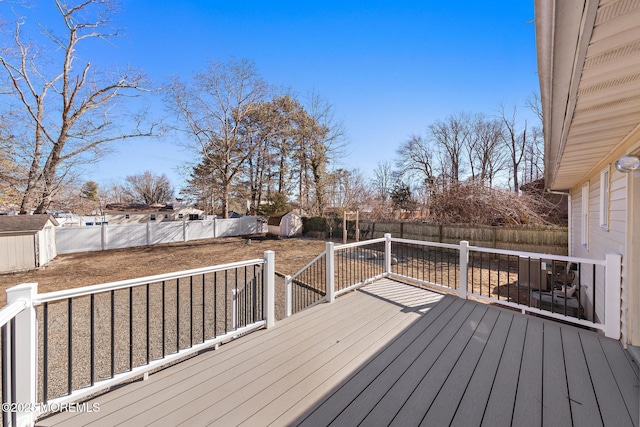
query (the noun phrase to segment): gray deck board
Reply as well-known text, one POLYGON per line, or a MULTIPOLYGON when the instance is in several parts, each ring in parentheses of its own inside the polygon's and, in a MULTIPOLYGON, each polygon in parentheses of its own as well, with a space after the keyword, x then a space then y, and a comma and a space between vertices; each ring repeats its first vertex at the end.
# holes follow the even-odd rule
MULTIPOLYGON (((426 343, 432 340, 438 325, 445 326, 450 317, 441 315, 447 313, 454 314, 452 310, 445 311, 434 311, 414 325, 418 327, 409 329, 368 364, 355 374, 338 390, 331 395, 327 401, 319 403, 313 410, 313 420, 321 420, 327 424, 331 422, 347 408, 360 414, 364 411, 369 411, 379 401, 379 394, 388 390, 389 382, 396 379, 398 369, 402 372, 405 367, 417 357, 416 351, 422 351, 426 343), (395 361, 393 367, 395 371, 391 372, 387 369, 395 361), (434 328, 425 329, 432 324, 434 328), (372 405, 367 403, 373 401, 372 405)), ((452 304, 444 307, 450 307, 455 304, 460 306, 462 302, 450 298, 447 302, 452 304)), ((343 416, 349 416, 349 412, 343 416)))
POLYGON ((446 309, 454 305, 462 305, 463 301, 449 298, 430 313, 423 317, 388 346, 368 364, 350 377, 348 381, 325 402, 320 402, 308 412, 313 412, 315 420, 321 420, 327 424, 331 422, 344 410, 357 408, 355 412, 362 414, 366 407, 368 412, 379 399, 379 393, 388 390, 388 382, 396 378, 397 373, 386 370, 395 360, 393 366, 396 371, 404 366, 403 360, 408 360, 408 364, 418 356, 414 352, 424 350, 424 346, 433 339, 433 335, 438 328, 438 323, 443 329, 450 317, 444 313, 453 315, 454 311, 446 309), (426 328, 438 321, 434 328, 426 328), (404 358, 398 361, 398 357, 404 358))
POLYGON ((620 344, 609 340, 600 340, 605 356, 617 382, 630 415, 635 425, 639 422, 638 417, 640 413, 640 394, 638 384, 638 378, 635 371, 636 365, 626 357, 626 353, 620 344))
POLYGON ((514 317, 507 311, 501 310, 488 342, 482 355, 479 359, 478 363, 470 379, 464 394, 458 403, 451 425, 463 427, 470 424, 477 425, 481 424, 484 413, 491 391, 491 387, 495 379, 501 357, 511 326, 514 317))
POLYGON ((528 322, 524 343, 524 347, 521 362, 520 373, 512 421, 513 425, 541 425, 542 409, 542 390, 543 366, 543 322, 538 322, 530 320, 528 322))
POLYGON ((620 390, 608 364, 598 337, 590 334, 583 334, 581 339, 585 355, 591 376, 596 396, 604 424, 606 425, 627 426, 633 425, 631 416, 626 406, 620 390))
POLYGON ((527 318, 523 316, 515 316, 513 320, 500 360, 498 370, 489 395, 481 425, 489 427, 510 426, 512 421, 512 417, 519 377, 527 325, 527 318))
POLYGON ((363 420, 364 425, 387 425, 391 423, 404 404, 418 386, 421 380, 440 357, 447 346, 456 336, 458 331, 474 310, 474 304, 465 303, 458 308, 453 317, 443 325, 438 325, 439 329, 433 330, 437 335, 403 371, 397 380, 391 382, 391 387, 385 389, 383 397, 363 420))
POLYGON ((272 329, 258 331, 153 374, 145 381, 137 381, 92 399, 101 405, 98 413, 63 413, 38 421, 38 426, 177 425, 337 425, 484 425, 491 426, 514 425, 638 425, 639 395, 637 368, 617 341, 609 340, 594 332, 451 296, 445 296, 394 281, 384 279, 338 298, 334 304, 321 304, 281 321, 272 329))
POLYGON ((483 323, 488 311, 486 306, 477 305, 442 353, 436 360, 420 381, 394 418, 390 425, 403 426, 420 424, 435 398, 442 389, 446 380, 467 349, 476 331, 476 327, 483 323))
POLYGON ((571 425, 571 411, 568 396, 569 396, 565 372, 566 371, 564 354, 562 350, 562 338, 559 324, 548 322, 544 324, 543 349, 543 382, 542 417, 543 421, 543 425, 571 425))
POLYGON ((602 425, 601 415, 600 414, 589 371, 580 340, 580 335, 578 329, 562 328, 563 347, 566 363, 566 373, 573 424, 578 426, 581 425, 591 425, 595 426, 602 425))
MULTIPOLYGON (((431 406, 434 409, 428 409, 423 419, 421 424, 428 426, 443 423, 449 425, 453 418, 457 409, 457 405, 451 404, 451 402, 460 402, 465 392, 471 378, 476 369, 478 363, 495 326, 500 313, 500 309, 489 309, 478 326, 459 359, 449 374, 444 384, 435 397, 431 406)), ((476 424, 480 424, 480 419, 476 419, 476 424)))

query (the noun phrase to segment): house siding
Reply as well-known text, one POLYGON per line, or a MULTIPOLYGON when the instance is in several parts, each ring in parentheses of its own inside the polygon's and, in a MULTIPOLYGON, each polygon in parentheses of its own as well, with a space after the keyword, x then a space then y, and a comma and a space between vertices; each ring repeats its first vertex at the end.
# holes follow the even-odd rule
MULTIPOLYGON (((575 231, 572 238, 570 255, 578 257, 603 260, 607 254, 613 253, 622 255, 623 264, 622 269, 622 299, 621 303, 622 319, 623 342, 626 342, 628 333, 628 322, 625 314, 628 309, 628 302, 626 282, 628 257, 626 257, 627 239, 627 221, 628 211, 627 200, 628 186, 627 175, 619 172, 614 168, 610 168, 609 213, 608 211, 609 226, 605 229, 600 226, 600 189, 603 184, 600 180, 600 170, 589 178, 589 217, 587 246, 581 245, 582 210, 582 184, 573 188, 571 192, 572 224, 575 231)), ((604 315, 604 305, 605 295, 603 286, 596 289, 596 314, 601 320, 604 315)), ((586 294, 590 296, 592 291, 591 287, 592 283, 586 283, 584 279, 581 284, 587 286, 586 294)), ((592 298, 588 297, 588 305, 592 298)))

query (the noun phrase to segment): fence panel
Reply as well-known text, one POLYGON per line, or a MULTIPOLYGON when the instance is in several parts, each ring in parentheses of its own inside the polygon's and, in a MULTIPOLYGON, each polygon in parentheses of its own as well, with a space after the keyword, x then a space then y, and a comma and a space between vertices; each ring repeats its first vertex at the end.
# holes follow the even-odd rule
POLYGON ((361 236, 365 238, 379 238, 388 233, 396 237, 407 239, 452 244, 457 244, 461 241, 468 241, 470 245, 482 247, 508 250, 547 253, 558 255, 567 255, 568 241, 568 231, 566 227, 526 226, 499 227, 459 225, 434 225, 415 222, 380 222, 360 221, 361 236))
POLYGON ((185 223, 186 229, 186 239, 187 241, 203 239, 211 238, 215 238, 214 231, 214 226, 215 222, 212 220, 199 220, 197 221, 189 221, 185 223))
POLYGON ((182 222, 160 222, 162 223, 150 224, 150 236, 148 244, 152 245, 156 244, 178 242, 184 241, 184 231, 182 222))
POLYGON ((101 227, 60 227, 56 229, 56 241, 57 253, 62 254, 90 251, 98 251, 102 249, 101 227))
POLYGON ((230 219, 220 219, 216 220, 216 233, 215 237, 225 237, 258 234, 267 232, 267 227, 265 223, 261 222, 259 217, 242 217, 244 218, 230 219))
POLYGON ((219 237, 228 237, 267 233, 267 224, 262 222, 260 217, 243 217, 241 218, 181 222, 183 221, 137 224, 110 225, 79 227, 60 227, 56 229, 56 238, 57 252, 61 254, 141 246, 219 237))
POLYGON ((130 225, 114 225, 104 226, 107 238, 106 239, 105 249, 112 249, 142 246, 146 246, 148 237, 147 224, 132 224, 130 225))

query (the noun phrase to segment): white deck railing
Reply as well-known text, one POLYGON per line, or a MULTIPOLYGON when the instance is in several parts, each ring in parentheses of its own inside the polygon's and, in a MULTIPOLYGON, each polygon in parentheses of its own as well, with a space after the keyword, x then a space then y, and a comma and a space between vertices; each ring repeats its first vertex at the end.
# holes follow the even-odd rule
POLYGON ((73 289, 39 294, 36 283, 21 284, 7 290, 8 305, 0 311, 0 325, 3 329, 2 362, 3 389, 11 392, 3 395, 3 425, 32 426, 39 415, 56 409, 136 377, 146 377, 149 372, 210 347, 260 328, 275 325, 275 293, 274 289, 275 257, 273 251, 266 251, 263 258, 215 266, 73 289), (91 373, 89 384, 80 384, 75 376, 73 341, 77 333, 80 347, 89 347, 89 366, 82 366, 91 373), (58 368, 67 366, 68 383, 64 391, 57 390, 53 398, 49 398, 50 357, 58 368), (134 326, 136 321, 143 322, 146 334, 146 359, 139 363, 134 361, 134 346, 138 345, 134 326), (129 328, 126 346, 129 354, 119 354, 116 346, 118 327, 129 328), (108 329, 106 345, 98 344, 99 328, 108 329), (129 365, 125 370, 115 368, 116 360, 129 357, 129 365), (60 343, 49 334, 60 336, 68 333, 68 340, 60 353, 60 343), (149 347, 162 347, 161 357, 152 357, 149 347), (151 324, 162 320, 161 331, 153 330, 151 324), (195 318, 201 330, 194 341, 195 318), (169 304, 165 302, 165 295, 172 295, 175 301, 169 304), (116 320, 119 310, 125 312, 125 318, 116 320), (195 297, 194 288, 200 289, 201 296, 195 297), (110 374, 100 376, 99 371, 110 370, 110 374), (87 326, 91 332, 77 330, 87 326), (161 298, 161 306, 152 300, 161 298), (166 349, 167 342, 174 344, 170 349, 166 349), (186 326, 181 332, 180 325, 184 322, 186 326), (4 411, 5 407, 18 411, 4 411), (159 342, 154 335, 162 336, 159 342), (219 304, 222 312, 217 314, 219 304), (105 303, 98 307, 98 301, 105 303))
MULTIPOLYGON (((603 331, 607 337, 620 339, 620 311, 621 255, 609 254, 602 260, 486 248, 471 246, 465 240, 457 244, 449 244, 393 238, 388 234, 383 238, 336 246, 329 242, 323 254, 326 258, 325 295, 322 301, 332 301, 334 297, 350 291, 382 277, 394 278, 454 293, 463 298, 474 298, 518 309, 525 313, 533 313, 603 331), (560 271, 557 265, 563 266, 565 287, 557 289, 560 271), (523 291, 526 297, 519 298, 523 291)), ((291 313, 291 290, 287 299, 287 313, 291 313)))

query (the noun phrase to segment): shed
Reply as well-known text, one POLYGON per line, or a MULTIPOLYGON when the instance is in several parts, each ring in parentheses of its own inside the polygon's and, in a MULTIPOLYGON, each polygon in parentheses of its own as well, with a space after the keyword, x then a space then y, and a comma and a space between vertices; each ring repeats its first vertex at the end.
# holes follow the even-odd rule
POLYGON ((290 212, 284 215, 275 217, 270 217, 268 221, 268 233, 284 237, 292 237, 302 233, 302 218, 293 212, 290 212))
POLYGON ((4 273, 28 270, 44 266, 57 255, 55 240, 55 226, 59 224, 51 215, 9 215, 0 217, 0 273, 4 273))

